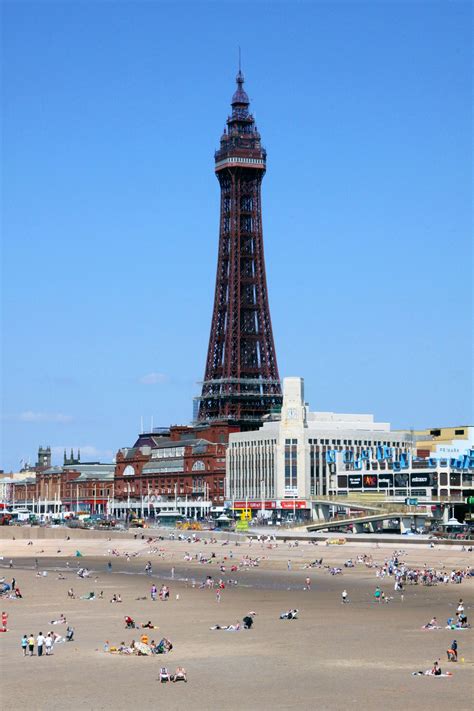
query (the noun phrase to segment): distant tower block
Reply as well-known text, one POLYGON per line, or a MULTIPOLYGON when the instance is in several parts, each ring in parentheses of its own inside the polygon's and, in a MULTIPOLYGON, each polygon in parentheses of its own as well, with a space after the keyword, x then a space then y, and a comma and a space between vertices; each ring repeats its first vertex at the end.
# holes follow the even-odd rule
POLYGON ((261 183, 266 170, 266 152, 262 147, 254 118, 249 112, 249 99, 243 88, 244 78, 240 68, 236 78, 237 88, 232 98, 232 114, 227 120, 227 126, 221 138, 219 150, 215 154, 215 170, 221 189, 220 230, 215 297, 205 374, 198 412, 198 421, 224 420, 238 424, 244 429, 257 427, 266 413, 281 407, 282 397, 268 301, 263 245, 261 202, 261 183))

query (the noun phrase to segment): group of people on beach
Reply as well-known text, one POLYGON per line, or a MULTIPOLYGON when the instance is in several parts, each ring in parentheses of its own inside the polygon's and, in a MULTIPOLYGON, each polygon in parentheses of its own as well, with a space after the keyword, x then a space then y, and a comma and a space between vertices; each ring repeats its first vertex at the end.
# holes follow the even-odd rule
POLYGON ((18 585, 17 585, 15 577, 13 577, 10 584, 5 581, 5 578, 0 579, 0 598, 17 599, 22 599, 23 596, 18 585))
MULTIPOLYGON (((54 646, 66 641, 72 641, 74 636, 74 630, 69 625, 64 636, 52 631, 49 632, 45 635, 40 631, 36 638, 32 632, 30 635, 24 634, 21 639, 21 648, 24 657, 29 656, 35 656, 35 646, 36 648, 38 657, 42 657, 44 652, 46 657, 52 655, 54 646)), ((54 620, 52 624, 57 623, 54 620)))
POLYGON ((150 597, 152 601, 156 601, 158 598, 162 601, 168 600, 170 596, 170 591, 169 587, 163 584, 158 592, 157 585, 152 584, 150 591, 150 597))
POLYGON ((127 645, 123 640, 118 646, 110 645, 108 639, 104 644, 103 651, 107 653, 116 654, 130 655, 145 656, 166 654, 172 651, 173 645, 171 641, 167 638, 162 638, 157 644, 153 638, 150 642, 148 635, 143 633, 138 642, 134 639, 127 645))
MULTIPOLYGON (((449 571, 431 567, 425 564, 419 568, 407 565, 403 560, 404 552, 395 551, 379 565, 372 556, 364 554, 344 562, 344 568, 352 568, 359 564, 375 569, 377 577, 380 581, 387 577, 394 578, 395 590, 403 593, 405 585, 461 584, 471 573, 470 566, 449 571)), ((150 621, 137 624, 131 615, 125 615, 125 628, 140 629, 137 638, 127 644, 123 641, 115 647, 106 641, 103 648, 106 653, 143 656, 167 654, 173 650, 173 643, 164 636, 157 644, 149 635, 149 631, 159 628, 150 621)), ((227 546, 226 555, 217 556, 215 551, 191 553, 191 549, 183 554, 186 562, 197 562, 203 565, 213 564, 223 573, 229 565, 232 572, 257 567, 265 557, 252 557, 248 554, 235 556, 227 541, 221 544, 227 546)), ((44 635, 41 631, 37 636, 23 634, 21 645, 24 656, 44 656, 53 654, 54 645, 73 639, 74 629, 68 626, 66 634, 62 636, 52 631, 44 635)), ((226 625, 215 624, 209 629, 233 632, 252 629, 255 613, 249 613, 240 621, 226 625)), ((448 619, 448 625, 452 630, 469 627, 461 598, 454 617, 448 619)), ((220 602, 220 593, 226 586, 216 569, 217 577, 208 575, 200 586, 214 591, 217 587, 216 598, 220 602)), ((187 674, 183 667, 177 667, 175 674, 170 674, 164 666, 160 671, 160 682, 187 680, 187 674)), ((170 599, 170 588, 164 584, 158 589, 154 582, 149 589, 149 596, 152 601, 170 599)), ((458 662, 458 644, 455 638, 446 651, 448 662, 458 662)), ((417 675, 448 676, 450 672, 443 674, 438 659, 430 670, 422 672, 412 672, 417 675)), ((298 620, 298 608, 292 608, 279 615, 280 620, 298 620)), ((387 602, 392 599, 378 585, 373 596, 377 602, 387 602)), ((92 574, 88 568, 83 567, 76 572, 79 578, 88 578, 92 574)), ((336 575, 347 571, 338 566, 326 566, 328 572, 336 575)), ((302 566, 304 568, 322 568, 323 558, 302 566)), ((121 554, 115 548, 110 553, 115 556, 126 555, 127 559, 141 555, 139 551, 129 554, 121 554)), ((177 537, 191 543, 199 543, 199 538, 194 535, 177 537)), ((438 629, 437 620, 434 616, 424 629, 438 629)), ((62 613, 59 619, 51 620, 51 625, 67 624, 65 617, 62 613)), ((145 574, 152 576, 152 562, 147 560, 144 570, 145 574)), ((109 602, 122 603, 120 593, 114 593, 109 602)), ((154 549, 142 552, 145 556, 154 552, 164 556, 163 549, 154 549)), ((311 579, 306 576, 303 587, 308 592, 311 588, 311 579)), ((218 545, 217 539, 203 540, 202 545, 218 545)), ((341 595, 343 604, 348 603, 348 595, 345 589, 341 595)), ((76 599, 73 588, 68 589, 68 598, 76 599)), ((258 542, 266 544, 274 542, 263 537, 258 542)), ((95 593, 89 593, 84 599, 96 599, 95 593)), ((155 542, 158 538, 147 538, 146 545, 155 542)), ((16 592, 17 586, 13 577, 11 589, 16 592)), ((287 563, 288 572, 293 568, 290 559, 287 563)), ((171 570, 171 579, 175 577, 174 566, 171 570)), ((112 565, 109 560, 108 569, 112 573, 112 565)), ((146 596, 138 599, 150 599, 146 596)), ((241 545, 233 542, 232 546, 241 545)), ((103 597, 102 591, 99 598, 103 597)))

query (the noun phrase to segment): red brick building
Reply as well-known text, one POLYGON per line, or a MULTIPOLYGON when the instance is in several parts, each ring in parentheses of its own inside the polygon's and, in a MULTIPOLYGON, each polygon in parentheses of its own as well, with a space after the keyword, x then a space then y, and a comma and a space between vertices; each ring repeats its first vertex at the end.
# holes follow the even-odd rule
POLYGON ((34 508, 35 512, 86 511, 92 513, 105 512, 107 502, 113 497, 114 464, 79 464, 70 466, 56 467, 51 467, 41 470, 36 470, 35 476, 27 476, 22 480, 13 483, 13 501, 18 506, 26 506, 34 508))
POLYGON ((214 506, 224 506, 225 457, 230 432, 239 432, 238 426, 222 423, 194 426, 173 426, 168 430, 156 430, 150 433, 141 434, 132 448, 123 448, 117 453, 114 485, 115 499, 119 501, 127 499, 136 500, 146 496, 148 502, 168 501, 179 499, 211 501, 214 506))

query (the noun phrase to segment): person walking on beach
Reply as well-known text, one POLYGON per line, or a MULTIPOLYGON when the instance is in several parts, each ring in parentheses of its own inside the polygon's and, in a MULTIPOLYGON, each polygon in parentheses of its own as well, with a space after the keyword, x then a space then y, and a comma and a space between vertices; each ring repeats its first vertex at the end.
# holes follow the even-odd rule
POLYGON ((447 655, 448 661, 458 662, 458 653, 457 651, 458 649, 457 641, 453 640, 450 647, 447 651, 447 655))
POLYGON ((221 601, 221 594, 219 588, 216 592, 216 599, 217 603, 220 603, 221 601))
POLYGON ((305 582, 305 588, 303 589, 310 590, 311 590, 311 581, 310 577, 306 577, 305 582))
POLYGON ((348 595, 346 589, 344 589, 341 595, 342 597, 342 603, 344 604, 348 602, 348 595))
POLYGON ((381 590, 377 585, 377 587, 374 593, 374 597, 377 602, 380 602, 381 596, 381 590))
POLYGON ((28 638, 28 645, 29 655, 32 656, 34 655, 34 651, 35 641, 34 634, 33 636, 32 632, 28 638))
POLYGON ((50 656, 52 653, 53 644, 53 640, 51 632, 49 632, 45 640, 45 644, 46 656, 50 656))
POLYGON ((157 597, 157 588, 155 584, 153 584, 151 588, 151 593, 150 591, 152 601, 156 601, 157 597))
POLYGON ((37 646, 37 651, 38 657, 41 657, 43 653, 43 647, 45 640, 45 639, 41 631, 40 631, 39 635, 38 635, 36 640, 37 646))
POLYGON ((287 563, 287 568, 289 572, 291 569, 291 560, 288 560, 287 563))
POLYGON ((23 653, 23 656, 27 657, 28 639, 28 638, 26 634, 24 634, 21 640, 21 645, 23 653))

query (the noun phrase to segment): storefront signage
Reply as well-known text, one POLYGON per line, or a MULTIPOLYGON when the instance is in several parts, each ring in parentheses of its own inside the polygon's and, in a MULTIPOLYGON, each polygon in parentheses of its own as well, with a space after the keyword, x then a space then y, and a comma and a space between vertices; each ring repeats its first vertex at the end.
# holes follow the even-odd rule
POLYGON ((348 488, 354 489, 357 488, 362 488, 362 475, 348 475, 348 488))
POLYGON ((276 503, 279 504, 279 508, 288 510, 289 509, 293 510, 294 509, 303 509, 308 508, 306 501, 298 500, 281 500, 276 503))
MULTIPOLYGON (((352 464, 355 471, 363 469, 363 462, 372 460, 374 457, 370 449, 362 449, 358 456, 353 450, 345 449, 341 451, 330 449, 325 452, 325 459, 327 464, 336 464, 338 454, 342 457, 342 464, 352 464)), ((394 471, 401 471, 409 468, 410 464, 410 454, 407 452, 400 453, 399 457, 395 459, 393 448, 385 446, 377 446, 375 450, 375 459, 380 462, 383 461, 388 461, 392 463, 394 471)), ((449 460, 450 467, 456 469, 474 469, 474 450, 471 449, 465 454, 449 460)), ((417 457, 413 457, 413 462, 423 462, 426 467, 433 468, 437 468, 441 462, 440 458, 434 457, 427 459, 417 457)))
POLYGON ((435 485, 435 475, 430 473, 412 473, 410 476, 410 483, 411 487, 425 486, 429 487, 435 485))
MULTIPOLYGON (((283 510, 303 509, 310 508, 305 500, 298 500, 289 499, 285 500, 266 500, 264 503, 265 510, 285 509, 283 510)), ((262 502, 253 500, 251 501, 235 501, 233 504, 233 510, 244 510, 248 509, 257 510, 262 510, 262 502)))
MULTIPOLYGON (((233 510, 248 509, 262 509, 262 501, 235 501, 233 504, 233 510)), ((267 510, 276 509, 276 501, 264 501, 264 508, 267 510)))

